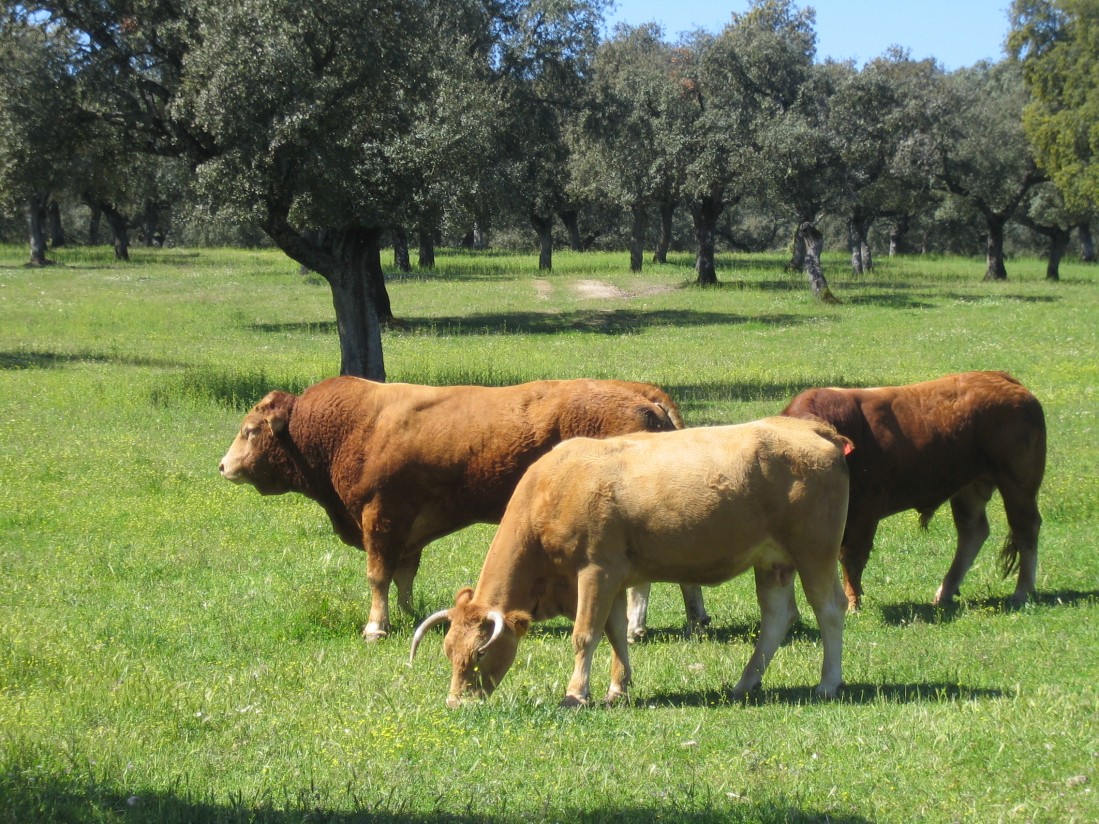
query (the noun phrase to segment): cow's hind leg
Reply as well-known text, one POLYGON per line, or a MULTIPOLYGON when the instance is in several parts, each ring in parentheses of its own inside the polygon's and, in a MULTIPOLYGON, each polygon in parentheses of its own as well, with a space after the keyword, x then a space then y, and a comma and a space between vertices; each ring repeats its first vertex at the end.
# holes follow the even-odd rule
POLYGON ((739 700, 761 685, 763 675, 771 659, 798 616, 793 596, 794 580, 794 567, 788 563, 777 562, 764 564, 755 568, 756 593, 761 612, 761 625, 754 650, 737 684, 732 689, 732 697, 739 700))
POLYGON ((959 491, 951 498, 950 503, 957 534, 957 546, 954 558, 932 602, 937 605, 951 603, 959 593, 961 584, 983 544, 991 531, 985 510, 995 487, 987 480, 977 480, 959 491))
POLYGON ((814 692, 820 698, 833 698, 842 684, 842 639, 845 610, 848 602, 838 576, 830 565, 801 571, 802 586, 816 618, 822 639, 823 659, 820 681, 814 692))
POLYGON ((627 632, 629 642, 633 643, 643 638, 646 631, 648 605, 651 587, 651 583, 645 582, 628 589, 627 600, 628 627, 627 632))
POLYGON ((1010 599, 1012 605, 1021 607, 1036 590, 1037 557, 1039 532, 1042 520, 1037 505, 1037 486, 1032 488, 1013 481, 1000 483, 1000 490, 1010 531, 1001 554, 1004 576, 1009 575, 1018 565, 1018 578, 1016 588, 1010 599))
POLYGON ((615 599, 606 626, 606 633, 612 649, 611 680, 605 702, 611 703, 626 695, 631 679, 631 670, 628 654, 627 619, 627 600, 626 593, 622 592, 615 599))
POLYGON ((840 557, 844 580, 843 584, 847 599, 849 611, 856 611, 861 608, 862 586, 862 576, 870 555, 878 525, 878 519, 855 513, 853 505, 849 510, 849 516, 842 542, 840 557))
POLYGON ((398 598, 398 607, 405 613, 409 615, 413 614, 413 582, 421 562, 422 546, 413 550, 407 550, 394 571, 393 581, 396 586, 398 598))

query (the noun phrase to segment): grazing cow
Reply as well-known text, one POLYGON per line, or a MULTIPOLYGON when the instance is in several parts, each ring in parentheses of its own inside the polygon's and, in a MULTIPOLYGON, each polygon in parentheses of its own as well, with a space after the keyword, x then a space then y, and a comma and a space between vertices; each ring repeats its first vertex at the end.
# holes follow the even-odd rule
POLYGON ((850 503, 841 559, 850 609, 859 609, 863 591, 861 580, 880 519, 904 510, 917 509, 924 527, 938 508, 949 499, 958 535, 956 553, 933 602, 948 603, 958 594, 961 582, 990 531, 985 509, 994 490, 1000 490, 1010 531, 1001 555, 1005 577, 1018 567, 1018 583, 1010 601, 1021 605, 1035 589, 1038 537, 1041 520, 1036 500, 1045 468, 1046 432, 1042 406, 1026 388, 1004 372, 968 372, 912 385, 867 389, 807 389, 792 400, 783 415, 827 421, 856 446, 849 460, 851 475, 850 503))
POLYGON ((798 574, 820 627, 825 656, 817 694, 832 697, 841 684, 841 651, 845 601, 836 568, 848 499, 847 441, 824 423, 777 417, 740 425, 689 429, 663 435, 633 434, 597 441, 578 439, 563 443, 533 465, 515 491, 483 565, 477 588, 458 591, 454 607, 432 615, 415 632, 409 662, 429 627, 450 620, 443 646, 453 668, 447 705, 458 706, 464 697, 487 697, 502 681, 531 622, 566 615, 574 620, 575 667, 563 704, 570 707, 588 702, 591 658, 605 630, 613 651, 608 703, 625 694, 630 681, 625 588, 642 582, 657 581, 714 585, 753 568, 762 623, 754 651, 732 693, 738 697, 757 687, 772 656, 798 616, 794 595, 794 572, 798 574))
MULTIPOLYGON (((647 384, 600 380, 539 381, 508 387, 431 387, 397 383, 383 384, 352 377, 337 377, 310 386, 300 397, 280 390, 269 393, 245 416, 240 431, 218 468, 223 477, 236 483, 250 483, 263 495, 300 492, 324 507, 338 536, 349 545, 365 549, 371 595, 370 616, 362 634, 368 641, 383 638, 389 630, 389 587, 397 584, 399 606, 408 613, 412 607, 412 583, 427 543, 475 522, 499 522, 511 494, 526 468, 561 440, 578 436, 601 437, 639 431, 673 430, 683 426, 677 406, 660 388, 647 384)), ((690 624, 708 622, 699 589, 683 589, 690 624)))

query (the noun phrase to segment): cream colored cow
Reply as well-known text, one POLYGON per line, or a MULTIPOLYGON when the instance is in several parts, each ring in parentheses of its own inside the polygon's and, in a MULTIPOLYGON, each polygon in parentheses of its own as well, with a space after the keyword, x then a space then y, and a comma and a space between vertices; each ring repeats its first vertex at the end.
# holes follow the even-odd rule
POLYGON ((738 697, 759 686, 766 667, 797 616, 794 594, 795 571, 818 621, 825 653, 817 694, 832 697, 841 684, 842 632, 846 601, 838 576, 838 559, 848 503, 847 440, 826 424, 779 417, 735 426, 690 429, 660 434, 632 434, 601 440, 577 439, 565 442, 533 464, 515 490, 484 563, 477 588, 459 591, 454 607, 431 616, 414 633, 412 656, 431 625, 451 621, 443 646, 453 666, 448 705, 455 706, 465 697, 487 697, 502 681, 531 622, 566 615, 574 620, 575 667, 563 703, 576 706, 588 702, 591 658, 605 630, 613 650, 608 702, 625 694, 630 682, 627 636, 626 588, 651 581, 713 586, 753 568, 762 624, 754 652, 732 692, 738 697))

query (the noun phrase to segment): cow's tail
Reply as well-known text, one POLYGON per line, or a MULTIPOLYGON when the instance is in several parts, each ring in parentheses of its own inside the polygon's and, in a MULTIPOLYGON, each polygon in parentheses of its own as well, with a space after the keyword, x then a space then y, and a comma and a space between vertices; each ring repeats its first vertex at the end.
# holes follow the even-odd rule
POLYGON ((930 522, 937 511, 940 505, 935 505, 933 506, 918 510, 919 518, 919 525, 922 530, 927 530, 930 522))
POLYGON ((1019 570, 1020 560, 1020 553, 1013 530, 1008 533, 1000 553, 1001 572, 1004 578, 1008 577, 1019 570))

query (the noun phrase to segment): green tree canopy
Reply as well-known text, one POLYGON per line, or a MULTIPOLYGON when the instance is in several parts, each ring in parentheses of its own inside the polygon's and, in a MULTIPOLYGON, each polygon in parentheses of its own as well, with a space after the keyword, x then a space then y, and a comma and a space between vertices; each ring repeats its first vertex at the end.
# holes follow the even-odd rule
POLYGON ((1012 8, 1012 28, 1008 42, 1010 53, 1022 63, 1024 79, 1031 96, 1023 115, 1024 128, 1039 163, 1061 190, 1068 208, 1082 213, 1099 208, 1099 4, 1092 0, 1016 0, 1012 8))

